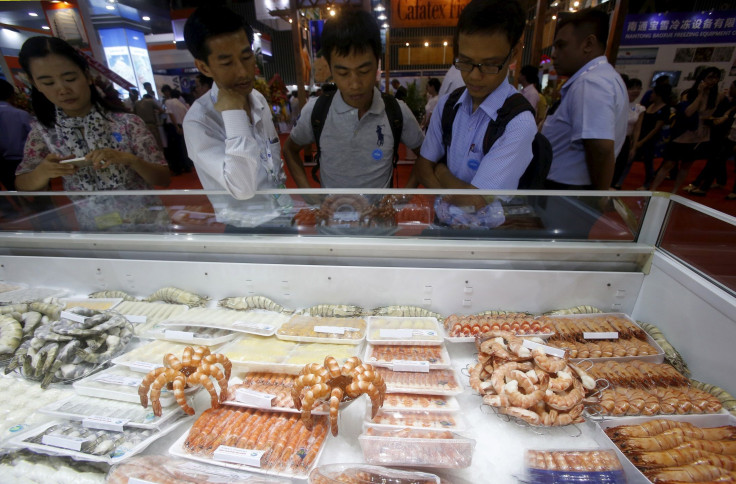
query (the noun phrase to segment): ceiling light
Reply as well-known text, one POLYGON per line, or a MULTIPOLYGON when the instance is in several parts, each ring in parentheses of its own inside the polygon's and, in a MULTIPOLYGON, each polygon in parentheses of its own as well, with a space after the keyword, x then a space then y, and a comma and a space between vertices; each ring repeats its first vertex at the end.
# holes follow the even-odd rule
POLYGON ((384 14, 382 13, 377 16, 377 19, 382 21, 387 20, 387 16, 384 14))
POLYGON ((46 25, 43 25, 42 28, 44 30, 50 30, 50 27, 46 25))
POLYGON ((106 9, 110 10, 114 10, 116 8, 112 5, 108 5, 107 4, 106 9))
POLYGON ((573 7, 571 7, 570 6, 569 11, 574 12, 575 10, 575 8, 573 7))
POLYGON ((294 22, 293 21, 290 17, 288 20, 288 21, 290 24, 294 22))
POLYGON ((578 2, 580 1, 575 1, 573 4, 574 7, 578 7, 580 3, 578 2))
POLYGON ((38 15, 37 13, 33 12, 28 12, 28 15, 33 17, 37 17, 38 15))
POLYGON ((150 21, 150 17, 148 16, 143 16, 142 19, 144 21, 150 21))
POLYGON ((336 15, 336 11, 334 10, 330 10, 330 16, 334 16, 336 15))
POLYGON ((373 9, 378 12, 382 12, 386 10, 386 8, 379 2, 377 6, 373 9))
POLYGON ((556 20, 557 18, 557 16, 556 15, 552 15, 552 20, 556 20))
POLYGON ((430 46, 429 45, 429 42, 425 42, 424 45, 426 47, 430 46))
POLYGON ((406 47, 409 47, 410 45, 407 41, 405 44, 406 47))
POLYGON ((381 26, 382 28, 387 29, 389 28, 389 24, 386 22, 384 22, 381 26))
POLYGON ((447 40, 446 42, 445 40, 443 43, 443 46, 447 46, 448 44, 447 40))

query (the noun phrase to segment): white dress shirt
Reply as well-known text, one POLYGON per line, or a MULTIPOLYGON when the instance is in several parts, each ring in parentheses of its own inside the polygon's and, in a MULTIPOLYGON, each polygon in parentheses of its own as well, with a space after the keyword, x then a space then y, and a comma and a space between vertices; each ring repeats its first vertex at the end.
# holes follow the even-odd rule
POLYGON ((452 65, 447 72, 443 80, 442 81, 440 89, 438 93, 438 98, 450 93, 457 89, 457 88, 462 87, 465 85, 464 81, 462 77, 462 73, 453 65, 452 65))
POLYGON ((520 92, 527 100, 534 109, 536 114, 538 106, 540 96, 534 84, 528 84, 527 86, 522 88, 520 92))

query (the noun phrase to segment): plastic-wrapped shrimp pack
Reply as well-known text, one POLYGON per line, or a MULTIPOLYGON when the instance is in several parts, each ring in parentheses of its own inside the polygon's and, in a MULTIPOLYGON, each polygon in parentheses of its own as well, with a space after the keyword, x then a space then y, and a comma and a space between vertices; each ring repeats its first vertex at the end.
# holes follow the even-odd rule
POLYGON ((105 470, 90 464, 76 461, 65 457, 54 457, 46 455, 41 455, 24 450, 8 452, 0 457, 0 474, 4 482, 20 482, 30 484, 64 483, 87 484, 105 484, 105 470))
POLYGON ((236 469, 281 476, 300 478, 305 478, 318 459, 328 433, 328 425, 326 416, 314 416, 311 429, 306 427, 300 415, 296 413, 273 412, 254 409, 223 406, 217 409, 209 408, 196 421, 188 434, 184 434, 169 450, 170 454, 202 462, 236 469))
POLYGON ((392 469, 384 467, 362 464, 331 464, 317 467, 309 474, 309 484, 366 484, 381 483, 404 484, 440 484, 441 480, 436 475, 424 472, 392 469))
POLYGON ((449 431, 410 429, 382 429, 371 427, 366 427, 364 433, 358 437, 366 462, 370 464, 404 466, 417 466, 443 468, 465 468, 471 465, 475 444, 475 440, 467 438, 449 431))
POLYGON ((523 482, 530 484, 584 483, 589 484, 624 484, 626 480, 622 466, 615 452, 610 450, 528 450, 525 459, 525 471, 523 482))

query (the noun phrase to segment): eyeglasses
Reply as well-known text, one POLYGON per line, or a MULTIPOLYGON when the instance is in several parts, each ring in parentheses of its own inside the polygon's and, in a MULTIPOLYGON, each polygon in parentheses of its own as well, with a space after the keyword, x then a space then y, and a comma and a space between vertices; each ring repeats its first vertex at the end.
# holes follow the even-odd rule
POLYGON ((461 72, 472 72, 473 69, 477 67, 479 71, 483 74, 491 75, 499 73, 509 59, 513 49, 511 49, 503 62, 499 65, 483 63, 477 63, 477 64, 462 60, 458 58, 454 59, 453 65, 461 72))

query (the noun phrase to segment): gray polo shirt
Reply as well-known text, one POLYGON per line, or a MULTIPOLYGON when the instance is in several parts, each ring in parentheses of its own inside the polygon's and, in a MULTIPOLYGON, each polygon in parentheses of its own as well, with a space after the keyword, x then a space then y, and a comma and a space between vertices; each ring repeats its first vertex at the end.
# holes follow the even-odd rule
MULTIPOLYGON (((323 188, 383 188, 390 187, 392 178, 393 138, 380 91, 374 87, 374 95, 370 109, 358 120, 358 109, 347 105, 338 90, 333 98, 320 139, 320 176, 323 188)), ((423 133, 412 112, 403 101, 399 101, 403 118, 403 126, 401 141, 407 148, 414 149, 421 147, 424 138, 423 133)), ((302 109, 300 118, 289 136, 296 145, 308 145, 315 141, 311 123, 311 115, 317 98, 310 100, 302 109)))

